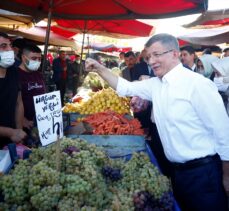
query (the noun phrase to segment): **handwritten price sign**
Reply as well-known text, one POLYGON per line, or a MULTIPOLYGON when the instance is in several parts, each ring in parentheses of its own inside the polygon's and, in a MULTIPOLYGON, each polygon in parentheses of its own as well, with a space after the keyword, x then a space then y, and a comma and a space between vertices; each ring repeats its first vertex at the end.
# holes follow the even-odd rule
POLYGON ((36 114, 37 123, 39 132, 39 136, 43 147, 44 146, 47 145, 53 142, 57 141, 58 135, 59 133, 59 138, 63 138, 63 121, 62 117, 61 102, 60 93, 59 91, 55 91, 53 92, 32 97, 34 98, 34 102, 36 114))

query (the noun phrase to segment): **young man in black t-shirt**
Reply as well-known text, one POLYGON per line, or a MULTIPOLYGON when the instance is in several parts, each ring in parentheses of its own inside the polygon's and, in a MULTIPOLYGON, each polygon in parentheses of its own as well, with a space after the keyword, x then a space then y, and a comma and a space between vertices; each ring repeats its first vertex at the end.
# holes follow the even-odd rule
POLYGON ((0 148, 7 144, 14 142, 15 143, 19 143, 25 138, 26 134, 22 129, 22 124, 24 112, 22 101, 21 94, 18 82, 17 70, 11 67, 14 63, 14 55, 8 35, 0 32, 0 148))

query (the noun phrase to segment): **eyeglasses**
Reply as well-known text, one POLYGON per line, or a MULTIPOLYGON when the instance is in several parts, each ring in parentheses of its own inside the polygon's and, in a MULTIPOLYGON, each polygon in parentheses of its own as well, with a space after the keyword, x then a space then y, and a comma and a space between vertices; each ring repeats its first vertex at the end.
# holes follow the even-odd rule
POLYGON ((175 49, 171 49, 160 53, 154 53, 150 54, 150 57, 146 58, 148 62, 149 58, 155 57, 153 58, 158 58, 165 54, 166 54, 173 51, 175 49))

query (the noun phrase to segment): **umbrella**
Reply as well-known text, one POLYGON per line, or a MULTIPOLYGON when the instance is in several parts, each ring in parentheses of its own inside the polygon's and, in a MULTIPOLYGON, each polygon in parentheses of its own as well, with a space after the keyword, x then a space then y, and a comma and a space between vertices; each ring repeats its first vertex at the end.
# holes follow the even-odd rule
POLYGON ((196 28, 209 28, 222 26, 227 25, 229 25, 229 9, 223 9, 225 10, 220 10, 208 11, 204 13, 200 16, 194 21, 188 24, 184 25, 184 27, 191 28, 189 27, 196 28))
POLYGON ((31 16, 15 13, 0 9, 0 27, 10 28, 14 29, 23 28, 30 28, 33 24, 33 18, 31 16))
MULTIPOLYGON (((51 18, 77 19, 88 20, 94 19, 99 20, 115 19, 160 18, 173 17, 177 16, 182 15, 192 14, 206 11, 208 6, 208 0, 169 0, 171 1, 163 0, 136 0, 132 1, 128 0, 72 0, 65 1, 61 0, 35 0, 31 1, 23 0, 9 0, 5 1, 0 1, 0 8, 23 13, 31 15, 36 19, 41 19, 46 18, 48 13, 48 24, 45 42, 44 56, 48 55, 47 54, 47 49, 49 37, 50 28, 51 24, 51 18)), ((42 68, 44 71, 45 63, 44 61, 42 68)))
POLYGON ((9 0, 5 1, 0 1, 0 8, 31 15, 37 19, 41 19, 46 18, 48 13, 50 9, 50 3, 52 8, 52 17, 56 19, 56 18, 82 20, 101 19, 99 20, 116 19, 133 19, 162 18, 175 17, 177 16, 203 12, 207 10, 208 2, 207 0, 138 0, 79 0, 52 0, 54 1, 36 0, 31 1, 25 0, 9 0))
POLYGON ((118 38, 124 38, 145 37, 149 36, 153 33, 154 27, 145 23, 135 20, 86 20, 88 21, 80 20, 65 20, 59 19, 61 20, 55 20, 57 24, 56 28, 57 27, 77 33, 92 34, 107 36, 118 38))
POLYGON ((201 45, 215 45, 220 44, 225 42, 229 42, 229 26, 225 26, 225 27, 214 28, 210 29, 205 29, 185 35, 181 36, 178 37, 178 39, 189 42, 189 43, 201 45))
POLYGON ((127 52, 132 50, 132 48, 131 47, 117 46, 113 44, 107 44, 99 43, 95 43, 84 47, 86 49, 90 49, 88 48, 95 50, 105 52, 127 52))
MULTIPOLYGON (((57 26, 55 26, 61 28, 59 29, 69 30, 69 31, 77 33, 78 32, 83 33, 83 37, 81 53, 81 60, 80 64, 82 62, 82 58, 85 35, 86 33, 95 34, 113 37, 118 38, 130 38, 139 37, 150 36, 153 32, 154 27, 136 20, 65 20, 59 19, 61 20, 55 20, 57 24, 57 26)), ((113 50, 112 48, 107 48, 107 51, 116 51, 116 50, 113 46, 113 50)))
MULTIPOLYGON (((45 38, 46 34, 46 29, 41 27, 34 27, 27 29, 21 28, 13 30, 14 29, 8 28, 0 28, 0 31, 4 31, 5 33, 12 34, 19 36, 21 36, 27 39, 39 42, 44 43, 45 38)), ((68 39, 65 37, 51 31, 50 33, 50 37, 49 42, 51 45, 59 46, 63 46, 70 47, 75 49, 77 48, 76 43, 72 40, 68 39)))

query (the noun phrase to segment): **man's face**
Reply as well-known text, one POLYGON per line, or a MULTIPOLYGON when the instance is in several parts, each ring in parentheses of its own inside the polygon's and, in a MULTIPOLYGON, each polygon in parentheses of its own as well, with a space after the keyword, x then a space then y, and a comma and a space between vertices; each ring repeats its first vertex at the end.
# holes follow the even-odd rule
POLYGON ((226 52, 225 50, 224 57, 229 57, 229 50, 227 50, 226 52))
POLYGON ((131 55, 132 56, 126 57, 125 58, 125 63, 128 68, 129 69, 133 68, 136 63, 136 58, 135 57, 131 55))
POLYGON ((194 54, 190 54, 188 51, 184 50, 182 50, 180 55, 182 64, 189 66, 190 68, 192 67, 194 63, 194 59, 195 55, 194 54))
POLYGON ((146 59, 149 65, 153 70, 155 75, 160 78, 161 78, 168 72, 172 69, 173 69, 176 64, 177 66, 178 60, 178 51, 176 51, 173 49, 168 49, 165 47, 159 42, 154 42, 150 47, 146 48, 147 52, 147 57, 146 59))
POLYGON ((65 60, 66 57, 66 53, 65 52, 61 52, 60 55, 61 60, 65 60))
POLYGON ((28 64, 29 66, 29 61, 37 61, 41 62, 41 53, 29 52, 25 53, 27 54, 22 54, 22 62, 26 69, 30 71, 27 67, 28 64))
POLYGON ((12 48, 10 40, 6 38, 0 36, 0 51, 8 51, 12 50, 12 48))

